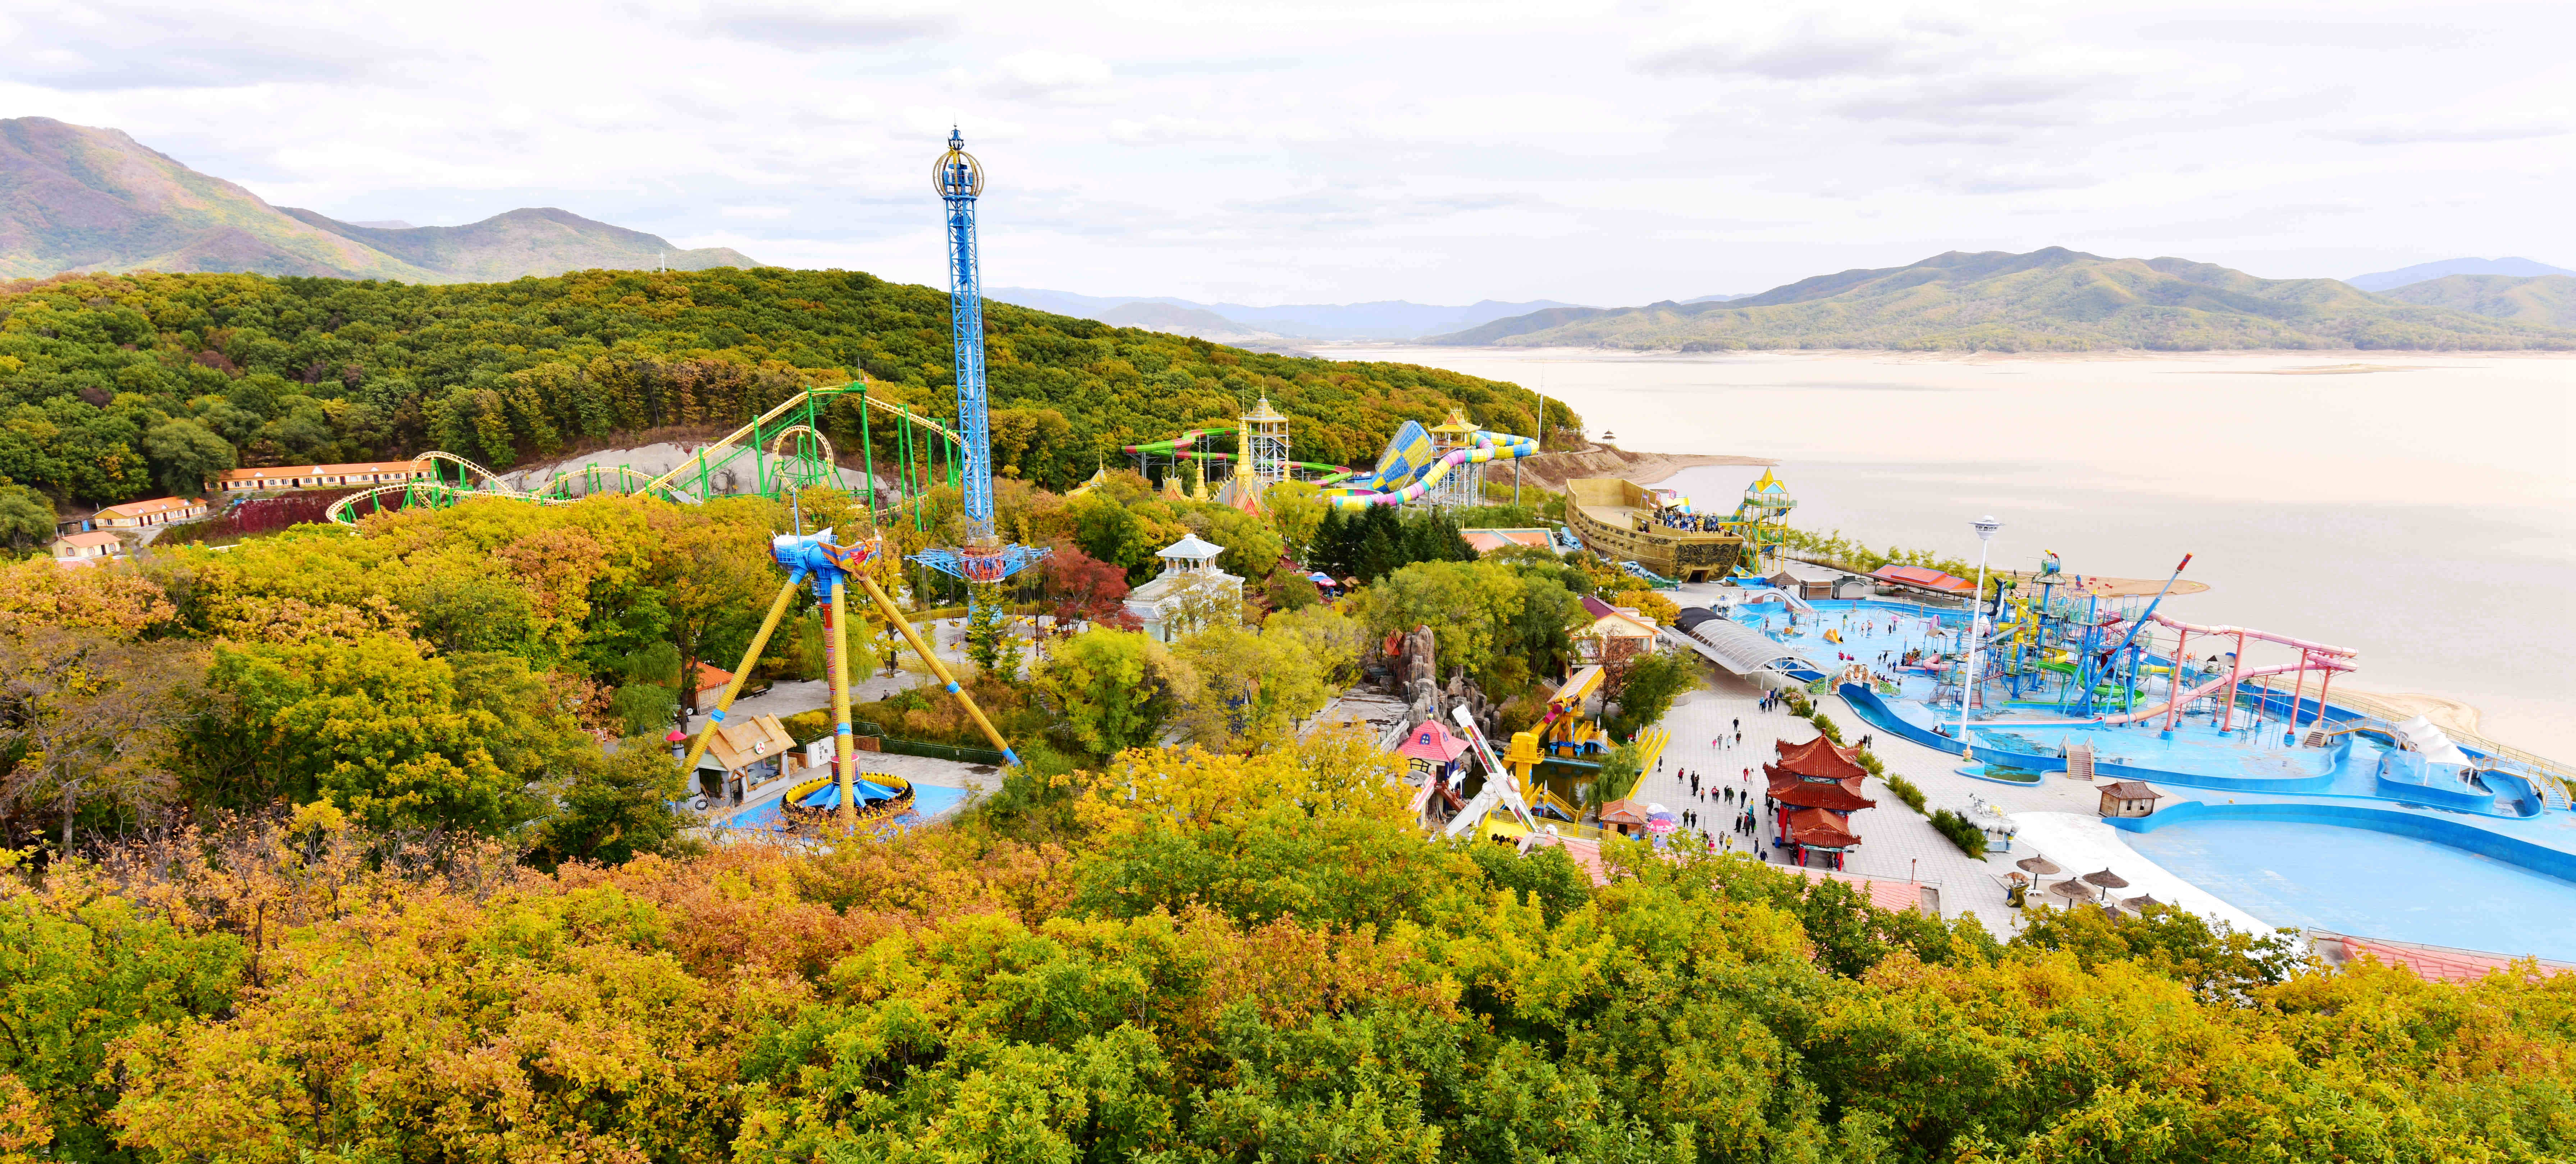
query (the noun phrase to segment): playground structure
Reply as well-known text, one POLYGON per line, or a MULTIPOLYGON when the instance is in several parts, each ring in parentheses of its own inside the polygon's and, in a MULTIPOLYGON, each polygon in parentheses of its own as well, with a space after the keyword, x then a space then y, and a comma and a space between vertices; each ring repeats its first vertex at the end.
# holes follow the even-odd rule
POLYGON ((853 377, 839 384, 809 385, 729 433, 694 450, 673 469, 654 475, 623 465, 582 464, 574 473, 556 472, 536 487, 515 486, 504 476, 467 457, 435 449, 419 455, 432 469, 426 477, 359 490, 335 502, 325 515, 333 523, 352 526, 362 516, 395 508, 442 508, 476 498, 498 498, 538 504, 562 504, 599 494, 634 494, 690 505, 727 491, 782 499, 802 489, 840 481, 838 454, 821 429, 822 414, 836 399, 855 399, 860 425, 862 500, 876 520, 898 520, 907 505, 917 526, 924 522, 920 500, 934 485, 962 483, 963 442, 956 430, 906 407, 871 395, 865 377, 853 377), (895 427, 895 457, 888 466, 894 479, 883 489, 873 440, 874 416, 885 416, 895 427))
POLYGON ((1321 495, 1338 509, 1359 509, 1374 505, 1399 505, 1422 501, 1442 509, 1482 505, 1484 468, 1490 462, 1536 456, 1539 444, 1531 438, 1478 429, 1467 421, 1462 410, 1453 410, 1444 424, 1429 429, 1409 420, 1392 439, 1372 472, 1361 478, 1324 490, 1321 495))
POLYGON ((1784 518, 1797 506, 1797 500, 1767 466, 1760 478, 1748 485, 1734 514, 1720 526, 1744 539, 1746 551, 1737 568, 1739 576, 1765 576, 1778 568, 1786 547, 1787 529, 1784 518))
MULTIPOLYGON (((1499 757, 1469 716, 1457 716, 1483 767, 1483 787, 1450 817, 1443 831, 1453 836, 1473 834, 1490 839, 1518 840, 1550 827, 1549 821, 1582 827, 1581 788, 1596 778, 1612 742, 1600 725, 1583 714, 1583 704, 1599 692, 1606 674, 1600 666, 1577 669, 1548 700, 1536 725, 1514 734, 1499 757), (1508 807, 1509 815, 1494 812, 1508 807)), ((1634 738, 1642 771, 1652 771, 1670 739, 1667 729, 1649 726, 1634 738)))
POLYGON ((813 534, 781 534, 772 541, 772 557, 789 573, 738 665, 683 759, 681 771, 693 771, 802 585, 809 585, 825 611, 825 653, 835 736, 834 763, 828 791, 815 781, 790 788, 787 806, 798 811, 832 810, 843 826, 855 826, 861 819, 860 805, 873 800, 870 811, 882 811, 910 797, 910 785, 897 788, 871 781, 874 788, 890 795, 864 796, 854 764, 847 637, 849 623, 848 592, 852 581, 863 589, 889 627, 895 628, 1010 765, 1019 763, 1014 751, 866 569, 885 549, 881 539, 850 545, 835 544, 829 529, 813 534))

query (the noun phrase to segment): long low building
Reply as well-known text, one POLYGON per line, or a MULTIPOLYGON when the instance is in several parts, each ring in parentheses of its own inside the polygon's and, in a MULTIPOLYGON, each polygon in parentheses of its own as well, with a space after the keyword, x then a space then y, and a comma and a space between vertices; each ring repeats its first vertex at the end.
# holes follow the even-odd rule
POLYGON ((233 493, 390 484, 432 476, 431 462, 425 458, 400 461, 233 469, 217 474, 212 485, 218 493, 233 493))
POLYGON ((204 517, 209 510, 202 500, 192 498, 164 497, 123 503, 100 509, 92 520, 95 525, 103 529, 135 529, 191 521, 204 517))
POLYGON ((1675 491, 1644 487, 1618 478, 1574 479, 1568 482, 1567 526, 1589 549, 1614 561, 1633 561, 1660 576, 1686 583, 1720 580, 1734 569, 1744 552, 1744 538, 1704 528, 1712 519, 1685 511, 1675 491))

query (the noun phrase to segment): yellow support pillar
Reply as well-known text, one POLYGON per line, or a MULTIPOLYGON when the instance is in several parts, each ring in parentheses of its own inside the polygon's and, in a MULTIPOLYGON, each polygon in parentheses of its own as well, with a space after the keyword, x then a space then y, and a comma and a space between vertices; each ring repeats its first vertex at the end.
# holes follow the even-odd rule
MULTIPOLYGON (((768 640, 779 624, 796 590, 796 584, 792 581, 781 588, 745 654, 744 659, 724 689, 707 723, 691 744, 682 766, 684 779, 693 773, 714 733, 721 724, 768 640)), ((684 690, 693 677, 684 674, 681 680, 684 690)))
POLYGON ((847 628, 849 619, 844 582, 836 578, 831 593, 834 618, 833 635, 833 663, 831 681, 831 703, 835 721, 835 769, 840 795, 840 816, 843 826, 854 826, 856 821, 854 787, 851 771, 853 762, 848 671, 847 628))
POLYGON ((1017 757, 973 700, 964 691, 871 576, 860 575, 859 580, 889 623, 898 630, 944 685, 947 692, 957 699, 997 750, 1003 753, 1006 764, 1017 764, 1017 757))

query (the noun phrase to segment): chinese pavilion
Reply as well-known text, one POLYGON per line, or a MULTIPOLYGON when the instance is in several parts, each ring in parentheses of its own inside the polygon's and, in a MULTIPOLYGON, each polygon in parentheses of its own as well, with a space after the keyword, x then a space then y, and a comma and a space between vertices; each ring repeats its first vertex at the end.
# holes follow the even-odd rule
POLYGON ((1777 762, 1763 765, 1768 782, 1765 795, 1773 811, 1778 843, 1791 848, 1797 865, 1805 866, 1808 852, 1825 853, 1828 868, 1842 868, 1845 854, 1861 840, 1848 826, 1851 812, 1874 807, 1875 802, 1860 794, 1867 771, 1853 759, 1853 750, 1834 744, 1821 736, 1802 744, 1776 741, 1777 762))

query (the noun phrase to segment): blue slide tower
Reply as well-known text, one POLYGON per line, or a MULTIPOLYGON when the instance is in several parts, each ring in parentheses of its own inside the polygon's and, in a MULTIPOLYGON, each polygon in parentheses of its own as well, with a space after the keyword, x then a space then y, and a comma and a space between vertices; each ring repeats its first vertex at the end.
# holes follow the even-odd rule
POLYGON ((965 546, 929 549, 910 560, 969 582, 1001 582, 1045 557, 1045 550, 1000 543, 995 531, 984 339, 975 212, 984 177, 979 161, 964 151, 962 137, 953 127, 947 150, 934 167, 934 186, 945 205, 959 427, 963 448, 963 505, 968 527, 965 546))

